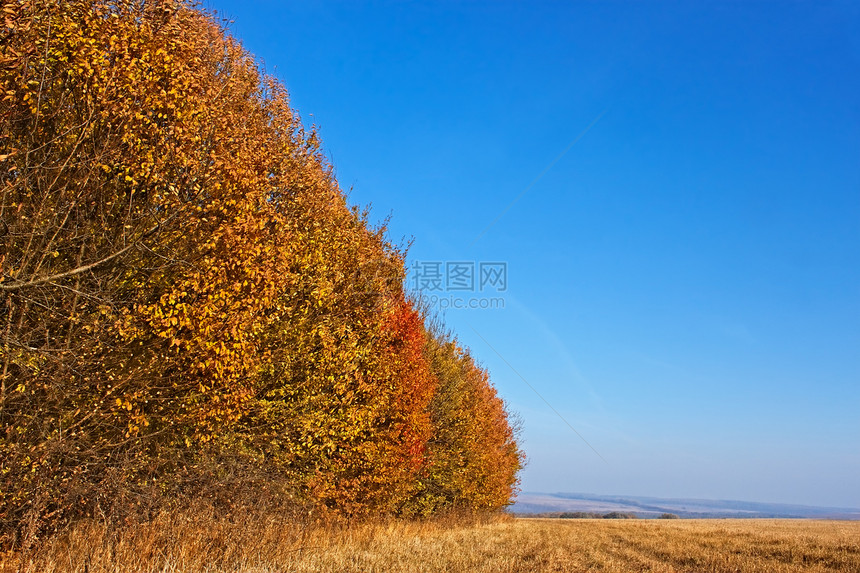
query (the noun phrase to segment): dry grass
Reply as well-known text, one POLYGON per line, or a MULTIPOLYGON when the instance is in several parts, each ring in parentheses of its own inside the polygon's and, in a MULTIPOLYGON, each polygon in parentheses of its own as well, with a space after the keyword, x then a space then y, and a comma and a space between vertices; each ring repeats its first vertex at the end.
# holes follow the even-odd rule
POLYGON ((509 519, 379 523, 344 526, 297 525, 268 518, 250 518, 246 521, 217 519, 203 513, 171 518, 165 517, 145 525, 137 525, 112 534, 96 523, 83 524, 28 556, 6 555, 0 571, 59 573, 74 572, 228 572, 245 573, 318 572, 459 571, 511 572, 542 571, 766 572, 829 571, 860 572, 860 522, 786 520, 574 520, 509 519))

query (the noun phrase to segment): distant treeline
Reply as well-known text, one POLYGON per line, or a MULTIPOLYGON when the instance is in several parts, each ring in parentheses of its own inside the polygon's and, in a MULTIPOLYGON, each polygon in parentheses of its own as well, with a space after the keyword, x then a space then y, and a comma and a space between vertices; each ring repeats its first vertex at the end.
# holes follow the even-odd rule
MULTIPOLYGON (((577 511, 575 512, 558 512, 536 513, 519 513, 513 514, 517 517, 530 518, 547 518, 570 519, 637 519, 641 518, 637 514, 630 512, 621 512, 615 511, 606 513, 577 511)), ((671 513, 664 513, 658 516, 659 519, 679 519, 678 515, 671 513)))
POLYGON ((317 134, 302 125, 282 85, 260 72, 254 58, 191 1, 85 0, 4 0, 0 42, 0 461, 0 542, 35 538, 79 516, 144 517, 181 500, 206 498, 230 508, 237 504, 290 504, 321 513, 423 515, 451 509, 492 510, 509 504, 523 459, 504 405, 473 356, 404 290, 404 253, 359 210, 349 206, 322 152, 317 134))

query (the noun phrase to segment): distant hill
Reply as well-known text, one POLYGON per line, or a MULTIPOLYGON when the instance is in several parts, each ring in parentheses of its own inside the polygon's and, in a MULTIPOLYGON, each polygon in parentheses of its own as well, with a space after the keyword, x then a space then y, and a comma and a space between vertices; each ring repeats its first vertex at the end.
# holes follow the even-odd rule
POLYGON ((803 518, 860 520, 860 509, 749 502, 728 500, 683 499, 572 493, 550 493, 522 492, 510 510, 516 514, 534 514, 568 512, 588 512, 597 513, 620 512, 633 513, 642 518, 655 518, 664 513, 672 513, 684 518, 803 518))

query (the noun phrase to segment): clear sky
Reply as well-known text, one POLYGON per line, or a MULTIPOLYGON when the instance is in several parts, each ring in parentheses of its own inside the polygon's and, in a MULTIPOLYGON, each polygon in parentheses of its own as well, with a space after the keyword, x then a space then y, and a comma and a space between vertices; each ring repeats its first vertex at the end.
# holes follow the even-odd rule
POLYGON ((457 281, 429 294, 440 304, 490 304, 504 308, 447 310, 446 321, 488 369, 499 392, 523 421, 523 444, 530 460, 522 475, 522 490, 713 498, 860 507, 860 33, 860 4, 853 2, 357 2, 206 1, 205 5, 233 21, 229 29, 283 82, 306 123, 317 125, 341 184, 355 204, 371 204, 377 221, 391 215, 391 236, 415 240, 408 256, 416 277, 449 263, 506 263, 507 289, 494 282, 475 292, 453 291, 457 281))

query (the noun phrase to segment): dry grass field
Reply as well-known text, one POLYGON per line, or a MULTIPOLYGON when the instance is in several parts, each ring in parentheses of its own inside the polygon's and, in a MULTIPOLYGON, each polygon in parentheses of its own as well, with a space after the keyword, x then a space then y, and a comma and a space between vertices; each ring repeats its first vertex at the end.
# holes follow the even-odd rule
POLYGON ((80 527, 25 557, 6 555, 0 571, 116 573, 205 572, 266 573, 297 572, 471 572, 594 571, 617 572, 645 571, 662 572, 860 572, 860 522, 783 520, 565 520, 501 518, 468 522, 397 522, 346 527, 297 527, 271 520, 251 522, 212 520, 205 515, 189 515, 125 529, 121 535, 109 535, 97 523, 80 527))

